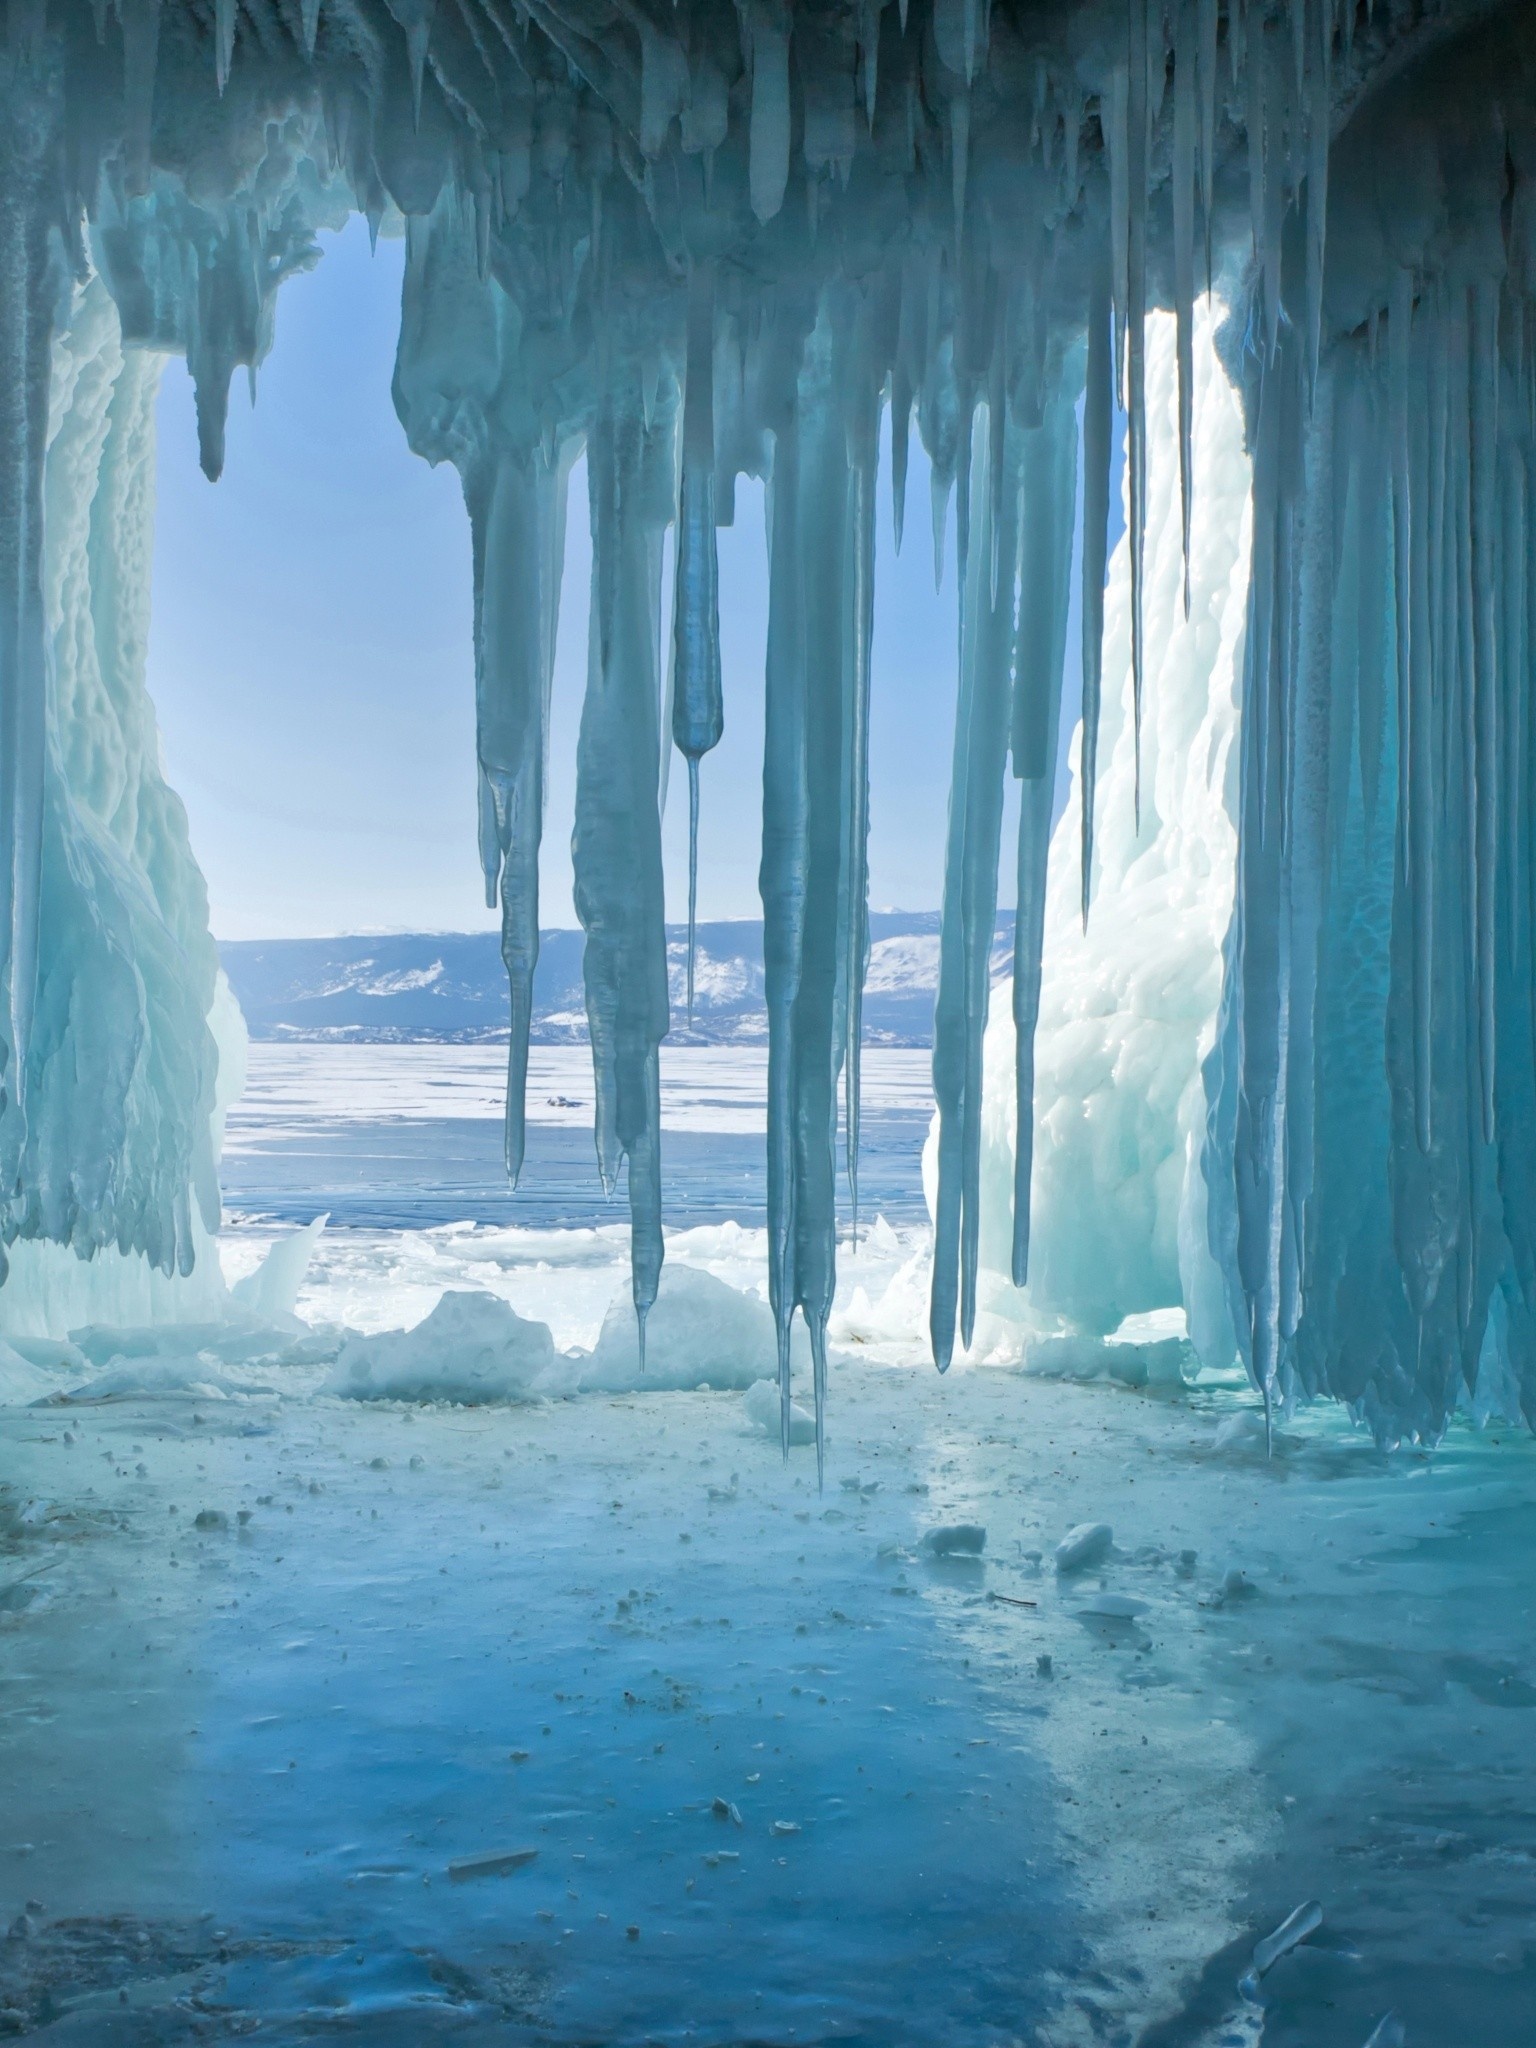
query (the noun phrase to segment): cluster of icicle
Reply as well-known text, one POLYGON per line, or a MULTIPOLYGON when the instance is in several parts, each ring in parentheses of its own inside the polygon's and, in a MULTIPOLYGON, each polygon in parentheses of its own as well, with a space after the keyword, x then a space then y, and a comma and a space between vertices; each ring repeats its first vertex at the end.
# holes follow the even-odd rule
POLYGON ((1355 1403, 1383 1437, 1434 1436, 1469 1389, 1536 1423, 1536 842, 1533 683, 1536 679, 1536 41, 1528 12, 1488 32, 1365 108, 1335 146, 1323 323, 1332 343, 1319 352, 1310 256, 1299 244, 1283 249, 1273 319, 1249 330, 1244 360, 1254 464, 1254 557, 1245 671, 1239 871, 1219 1041, 1209 1068, 1208 1182, 1224 1194, 1218 1250, 1256 1381, 1270 1399, 1323 1391, 1355 1403))
MULTIPOLYGON (((1332 1124, 1319 1118, 1299 1021, 1344 985, 1305 950, 1333 914, 1294 763, 1306 630, 1307 470, 1328 420, 1355 460, 1354 413, 1333 395, 1363 328, 1393 330, 1366 377, 1444 379, 1442 197, 1412 184, 1436 138, 1385 120, 1388 180, 1358 176, 1359 202, 1340 243, 1330 143, 1404 88, 1389 81, 1481 8, 1320 0, 1076 0, 1021 10, 974 0, 741 0, 11 0, 6 87, 26 134, 7 144, 4 295, 36 328, 5 338, 7 387, 56 315, 49 285, 81 225, 131 340, 185 349, 197 383, 204 466, 217 473, 230 372, 261 360, 280 278, 310 257, 312 228, 352 204, 409 237, 396 403, 414 448, 459 467, 474 538, 481 851, 511 983, 507 1166, 520 1170, 550 687, 570 469, 585 451, 593 545, 589 674, 580 737, 574 854, 604 1182, 627 1166, 641 1338, 663 1258, 657 1048, 668 1027, 658 793, 668 740, 686 757, 695 820, 701 761, 723 731, 715 539, 741 474, 769 478, 770 605, 761 883, 770 1032, 768 1210, 787 1443, 790 1327, 797 1308, 810 1330, 821 1418, 836 1249, 838 1097, 856 1206, 861 991, 867 955, 868 714, 878 447, 888 406, 898 537, 913 413, 931 463, 937 561, 952 493, 957 507, 960 676, 934 1064, 941 1129, 931 1332, 941 1368, 975 1318, 982 1051, 1007 769, 1021 782, 1016 967, 1018 1130, 1013 1271, 1028 1277, 1032 1050, 1080 472, 1082 476, 1082 907, 1089 914, 1105 553, 1117 399, 1125 414, 1133 563, 1146 521, 1145 314, 1154 302, 1176 309, 1186 545, 1194 297, 1213 283, 1245 316, 1260 495, 1241 884, 1208 1158, 1213 1207, 1255 1374, 1269 1396, 1300 1382, 1350 1392, 1362 1305, 1394 1275, 1353 1288, 1350 1325, 1306 1344, 1312 1241, 1332 1124), (1421 252, 1382 270, 1388 217, 1419 205, 1421 252), (671 620, 662 618, 664 540, 675 535, 671 620)), ((1374 1208, 1389 1261, 1429 1273, 1413 1311, 1421 1329, 1440 1269, 1414 1236, 1450 1230, 1440 1189, 1374 1208)), ((1394 519, 1370 589, 1456 555, 1442 510, 1394 519)), ((26 987, 36 953, 36 892, 10 892, 11 1073, 25 1070, 26 987)), ((42 668, 24 618, 5 654, 6 720, 35 729, 42 668)), ((1450 1017, 1414 1023, 1431 1050, 1404 1068, 1421 1153, 1446 1143, 1447 1118, 1421 1106, 1450 1017)), ((1448 811, 1427 854, 1405 798, 1403 871, 1444 884, 1448 811)), ((1400 1005, 1386 1003, 1377 1037, 1317 1041, 1353 1071, 1395 1044, 1400 1005)), ((33 829, 24 777, 8 769, 4 830, 22 876, 33 829)), ((1414 942, 1414 982, 1448 971, 1449 913, 1437 911, 1414 942)), ((37 482, 24 431, 5 446, 7 506, 25 507, 37 482)), ((1450 718, 1443 628, 1414 687, 1450 718)), ((1374 1394, 1393 1426, 1434 1428, 1443 1410, 1411 1408, 1379 1379, 1374 1394)), ((25 588, 26 519, 4 531, 9 589, 25 588)), ((1477 222, 1490 247, 1512 234, 1506 193, 1477 222)), ((1515 445, 1512 403, 1493 432, 1515 445)), ((1478 1286, 1458 1280, 1474 1329, 1478 1286)))

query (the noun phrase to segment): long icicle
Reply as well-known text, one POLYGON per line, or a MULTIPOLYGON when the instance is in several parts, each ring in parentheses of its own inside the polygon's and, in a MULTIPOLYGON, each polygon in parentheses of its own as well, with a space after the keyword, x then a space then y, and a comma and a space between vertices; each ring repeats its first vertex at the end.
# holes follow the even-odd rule
POLYGON ((716 536, 713 374, 715 289, 712 265, 699 265, 692 276, 689 297, 681 478, 674 591, 672 740, 687 761, 689 782, 689 846, 686 993, 689 1028, 693 1023, 695 980, 699 789, 699 761, 723 736, 723 704, 719 630, 717 541, 716 536))
POLYGON ((657 661, 662 537, 670 504, 674 461, 675 389, 665 385, 646 422, 635 390, 606 394, 587 441, 593 556, 588 680, 578 744, 576 811, 572 845, 575 907, 585 932, 584 975, 597 1104, 596 1125, 600 1170, 610 1186, 620 1158, 628 1158, 632 1288, 643 1369, 646 1317, 656 1298, 662 1261, 658 1047, 669 1025, 658 790, 660 749, 657 661))
POLYGON ((1128 0, 1130 31, 1127 128, 1128 144, 1128 220, 1126 254, 1126 408, 1128 423, 1128 489, 1130 540, 1133 709, 1135 732, 1135 818, 1139 830, 1141 810, 1141 732, 1145 658, 1144 599, 1147 486, 1147 432, 1145 390, 1146 247, 1150 146, 1148 75, 1150 59, 1149 0, 1128 0))
POLYGON ((1083 416, 1084 517, 1081 567, 1082 711, 1080 774, 1082 803, 1081 894, 1083 925, 1087 926, 1092 887, 1097 753, 1103 665, 1103 633, 1111 490, 1114 375, 1109 250, 1101 243, 1101 256, 1094 266, 1089 298, 1086 381, 1083 416))
POLYGON ((549 703, 564 548, 569 459, 559 454, 552 466, 541 448, 525 456, 510 454, 493 461, 490 479, 466 490, 474 545, 477 748, 481 795, 481 855, 488 907, 502 907, 501 950, 509 982, 510 1024, 504 1139, 505 1171, 515 1187, 522 1172, 526 1139, 525 1100, 535 972, 539 953, 539 870, 549 703))

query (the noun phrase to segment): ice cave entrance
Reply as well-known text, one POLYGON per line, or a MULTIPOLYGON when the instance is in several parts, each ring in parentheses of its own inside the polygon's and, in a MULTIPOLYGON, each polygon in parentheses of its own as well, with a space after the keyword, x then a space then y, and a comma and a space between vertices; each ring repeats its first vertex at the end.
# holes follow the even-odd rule
POLYGON ((1525 0, 816 0, 7 0, 0 76, 0 2035, 71 2042, 290 2041, 1378 2048, 1528 2039, 1536 2012, 1529 1548, 1536 1523, 1536 866, 1536 19, 1525 0))

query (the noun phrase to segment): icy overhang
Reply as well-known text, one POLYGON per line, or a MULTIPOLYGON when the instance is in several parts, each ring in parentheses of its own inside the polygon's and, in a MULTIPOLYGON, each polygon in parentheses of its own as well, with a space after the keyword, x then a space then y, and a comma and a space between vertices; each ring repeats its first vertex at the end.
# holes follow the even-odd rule
POLYGON ((627 1167, 642 1324, 662 1258, 656 1048, 668 1025, 657 802, 665 719, 696 783, 723 721, 714 543, 741 473, 772 477, 763 891, 769 1012, 771 1284, 784 1349, 798 1307, 821 1360, 835 1262, 837 1090, 856 1163, 875 488, 882 411, 890 408, 897 529, 913 418, 931 460, 937 537, 950 494, 958 506, 961 676, 934 1071, 941 1118, 932 1337, 941 1365, 975 1314, 981 1064, 1006 769, 1021 781, 1013 1274, 1028 1277, 1032 1042, 1079 475, 1082 480, 1082 901, 1091 898, 1100 634, 1116 397, 1126 411, 1137 704, 1146 490, 1145 318, 1155 304, 1175 311, 1183 535, 1190 536, 1193 301, 1209 285, 1232 310, 1223 351, 1247 405, 1256 486, 1239 877, 1206 1153, 1213 1233, 1243 1351, 1267 1397, 1322 1387, 1361 1402, 1388 1432, 1435 1429, 1494 1323, 1520 1347, 1536 1291, 1535 1205, 1515 1199, 1536 1120, 1524 886, 1533 180, 1533 33, 1530 7, 1115 2, 1096 6, 502 5, 502 0, 12 1, 4 71, 5 587, 19 593, 4 647, 9 1056, 5 1167, 25 1157, 48 749, 47 663, 32 603, 49 346, 88 250, 134 343, 185 351, 197 383, 204 467, 218 474, 230 374, 261 360, 281 279, 314 258, 313 229, 357 207, 409 241, 396 403, 414 447, 461 470, 474 538, 482 860, 502 921, 513 1008, 507 1163, 519 1169, 548 695, 570 465, 586 451, 595 569, 574 850, 605 1179, 627 1167), (1389 936, 1361 1018, 1330 1013, 1346 963, 1329 953, 1341 876, 1373 875, 1383 900, 1350 912, 1389 936), (1372 1104, 1369 1140, 1319 1110, 1342 1060, 1372 1104), (671 620, 661 618, 663 538, 676 534, 671 620))

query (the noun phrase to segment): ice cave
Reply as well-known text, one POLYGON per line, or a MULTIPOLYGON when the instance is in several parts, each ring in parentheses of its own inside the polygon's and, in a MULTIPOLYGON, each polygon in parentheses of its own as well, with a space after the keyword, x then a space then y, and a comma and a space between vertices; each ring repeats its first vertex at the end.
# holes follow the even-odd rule
POLYGON ((1494 0, 3 0, 0 134, 0 2037, 65 2043, 716 2044, 716 2048, 1463 2048, 1536 2036, 1536 7, 1494 0), (161 382, 184 362, 208 487, 224 491, 232 382, 258 388, 298 283, 358 224, 402 280, 389 435, 463 488, 466 866, 482 878, 495 1025, 413 1045, 260 1023, 218 928, 150 689, 161 382), (887 607, 919 580, 944 612, 945 672, 899 722, 948 806, 911 932, 871 906, 887 607), (722 978, 701 829, 751 836, 758 896, 735 1038, 701 1024, 722 978), (748 693, 761 705, 761 830, 711 772, 748 693), (586 621, 567 820, 549 830, 573 607, 586 621), (377 1139, 397 1205, 351 1208, 333 1189, 377 1139), (881 1023, 898 962, 923 956, 916 1037, 881 1023), (767 624, 750 664, 728 630, 750 560, 767 624), (575 934, 540 920, 567 823, 575 934), (578 966, 555 1028, 547 981, 566 937, 578 966), (485 1137, 484 1188, 453 1179, 465 1132, 485 1137), (298 1096, 323 1069, 330 1108, 304 1131, 298 1096), (663 832, 687 832, 685 885, 669 887, 663 832))

